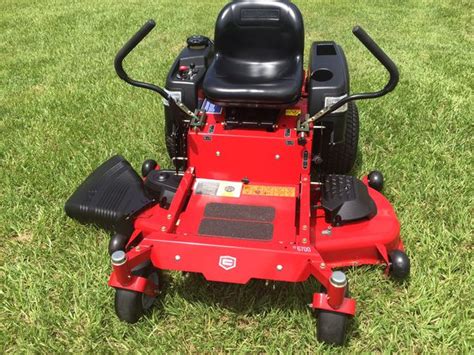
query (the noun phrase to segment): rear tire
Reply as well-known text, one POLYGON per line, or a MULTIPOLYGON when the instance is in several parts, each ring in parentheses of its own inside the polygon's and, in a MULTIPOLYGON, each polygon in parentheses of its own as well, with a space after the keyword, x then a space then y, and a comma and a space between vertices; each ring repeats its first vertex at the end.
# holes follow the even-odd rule
POLYGON ((174 126, 175 126, 171 120, 166 118, 165 123, 165 143, 169 157, 171 159, 176 156, 176 141, 174 137, 173 136, 174 126))
POLYGON ((316 130, 315 144, 317 145, 315 152, 322 158, 322 162, 319 166, 320 171, 327 174, 346 174, 350 172, 354 165, 357 155, 357 151, 359 135, 359 115, 357 105, 353 102, 349 102, 346 114, 346 122, 345 141, 334 146, 329 145, 329 138, 324 137, 322 152, 319 152, 318 141, 321 137, 316 130))
POLYGON ((176 126, 174 122, 170 119, 166 117, 165 124, 165 143, 167 150, 169 156, 172 161, 173 165, 178 169, 184 169, 185 165, 186 165, 184 161, 180 160, 173 160, 173 158, 177 156, 186 157, 186 153, 185 148, 177 148, 182 146, 184 138, 182 134, 176 132, 176 126), (178 137, 174 136, 178 133, 178 137), (179 150, 184 149, 184 152, 179 150))

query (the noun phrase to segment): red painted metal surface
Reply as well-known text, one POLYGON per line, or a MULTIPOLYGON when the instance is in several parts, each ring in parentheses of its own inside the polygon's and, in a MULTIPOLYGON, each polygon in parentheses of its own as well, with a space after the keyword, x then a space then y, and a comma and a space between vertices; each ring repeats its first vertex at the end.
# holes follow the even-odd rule
POLYGON ((348 298, 344 298, 339 308, 335 310, 329 303, 328 295, 324 293, 315 293, 313 296, 312 308, 318 310, 337 311, 337 312, 347 314, 351 316, 355 315, 356 309, 356 303, 354 299, 348 298))
MULTIPOLYGON (((326 223, 323 209, 312 209, 319 201, 318 187, 311 185, 310 175, 312 134, 308 133, 306 145, 299 145, 295 129, 297 117, 288 115, 300 111, 302 115, 306 114, 306 103, 304 99, 289 112, 282 110, 277 126, 272 133, 262 129, 224 129, 224 114, 208 114, 206 124, 202 130, 188 132, 188 166, 170 208, 166 210, 157 205, 141 213, 135 220, 135 232, 132 236, 127 253, 127 271, 147 260, 151 260, 155 268, 202 273, 207 280, 244 284, 253 279, 301 282, 312 276, 328 289, 328 294, 314 294, 313 308, 330 310, 354 315, 356 301, 344 297, 344 290, 331 287, 329 280, 334 268, 367 264, 388 264, 388 250, 404 249, 399 236, 400 226, 392 207, 383 195, 369 187, 369 193, 377 205, 377 214, 374 218, 338 227, 332 227, 326 223), (270 206, 275 208, 272 240, 264 241, 199 235, 199 227, 207 204, 212 202, 258 206, 270 206), (250 182, 241 189, 250 189, 251 193, 241 193, 236 197, 199 194, 195 191, 196 180, 204 178, 222 180, 238 183, 245 178, 250 182), (305 155, 309 157, 304 165, 305 155)), ((117 269, 112 273, 109 283, 112 287, 125 288, 143 292, 146 288, 146 280, 133 276, 128 286, 123 281, 130 275, 117 269)))
MULTIPOLYGON (((298 145, 296 130, 296 116, 285 116, 286 110, 282 110, 276 129, 272 132, 262 129, 235 128, 227 130, 224 125, 225 119, 225 111, 221 114, 208 114, 205 127, 201 130, 188 132, 188 165, 196 168, 196 177, 221 180, 240 181, 244 178, 248 178, 252 182, 263 182, 271 184, 298 184, 302 173, 309 174, 310 164, 303 170, 303 155, 306 150, 310 160, 311 144, 311 138, 305 146, 298 145)), ((287 109, 300 111, 302 116, 306 114, 306 100, 302 100, 299 104, 287 109)))
POLYGON ((329 305, 334 309, 339 309, 342 305, 344 301, 345 295, 346 287, 337 287, 331 282, 329 282, 327 289, 327 300, 329 305))

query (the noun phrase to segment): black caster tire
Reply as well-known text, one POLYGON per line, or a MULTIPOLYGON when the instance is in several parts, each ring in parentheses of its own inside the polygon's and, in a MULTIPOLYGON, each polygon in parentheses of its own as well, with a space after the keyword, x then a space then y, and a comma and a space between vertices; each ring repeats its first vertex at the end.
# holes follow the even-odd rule
POLYGON ((127 243, 130 237, 126 235, 117 233, 113 235, 110 239, 109 243, 108 248, 109 255, 111 255, 116 251, 120 250, 124 250, 127 243))
POLYGON ((148 159, 144 161, 142 165, 141 170, 142 177, 146 177, 153 169, 154 171, 157 166, 158 165, 156 161, 151 159, 148 159))
MULTIPOLYGON (((349 322, 349 316, 346 314, 335 312, 328 311, 324 310, 318 310, 316 314, 317 320, 317 340, 328 344, 340 346, 344 344, 346 336, 346 332, 347 326, 349 322)), ((345 297, 350 297, 349 283, 346 288, 345 297)), ((319 292, 323 293, 327 292, 326 288, 322 285, 320 285, 320 290, 319 292)))
POLYGON ((393 250, 388 253, 390 265, 389 270, 389 275, 394 278, 400 280, 406 279, 410 273, 410 261, 407 255, 403 251, 397 250, 393 250))
POLYGON ((341 346, 344 344, 345 340, 346 332, 348 321, 349 316, 346 314, 335 312, 328 311, 324 310, 319 310, 317 317, 317 339, 319 342, 323 342, 327 344, 341 346))
MULTIPOLYGON (((115 292, 115 311, 119 319, 125 322, 132 324, 138 322, 142 315, 152 307, 157 297, 152 297, 140 292, 117 288, 115 292)), ((149 280, 154 282, 157 286, 159 285, 158 272, 154 272, 149 275, 149 280)))
POLYGON ((379 171, 373 171, 368 174, 368 185, 372 188, 380 192, 382 191, 384 184, 384 179, 383 174, 379 171))

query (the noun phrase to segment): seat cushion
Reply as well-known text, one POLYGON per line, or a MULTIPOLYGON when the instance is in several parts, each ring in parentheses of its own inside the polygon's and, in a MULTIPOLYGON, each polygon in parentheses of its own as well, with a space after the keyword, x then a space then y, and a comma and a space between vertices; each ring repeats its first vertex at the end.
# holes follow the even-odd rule
POLYGON ((252 0, 239 0, 230 3, 224 7, 217 19, 215 34, 215 57, 206 74, 203 85, 204 92, 208 98, 223 105, 281 105, 290 104, 298 100, 303 83, 304 75, 303 66, 304 34, 302 17, 295 5, 288 1, 252 0))
POLYGON ((269 105, 282 104, 290 104, 298 100, 302 87, 304 74, 302 60, 292 59, 278 62, 258 63, 251 63, 235 60, 221 56, 216 59, 209 69, 204 80, 204 90, 207 97, 216 102, 223 104, 265 104, 269 105))

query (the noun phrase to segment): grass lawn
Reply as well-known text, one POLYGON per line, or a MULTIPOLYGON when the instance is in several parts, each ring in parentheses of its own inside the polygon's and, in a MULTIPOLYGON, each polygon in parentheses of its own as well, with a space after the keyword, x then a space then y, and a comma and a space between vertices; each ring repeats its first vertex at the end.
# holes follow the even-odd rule
MULTIPOLYGON (((134 327, 120 322, 113 312, 113 290, 106 285, 110 270, 107 233, 80 225, 64 216, 63 203, 88 173, 113 154, 122 153, 138 169, 145 158, 153 157, 164 166, 169 165, 164 146, 164 122, 161 100, 156 94, 124 85, 115 75, 112 63, 117 49, 149 18, 156 18, 157 28, 126 62, 134 77, 161 83, 188 35, 198 32, 212 37, 215 18, 225 1, 42 0, 2 0, 0 10, 0 352, 170 352, 250 351, 255 352, 317 352, 332 349, 315 341, 315 320, 306 306, 317 285, 313 280, 302 284, 276 284, 274 289, 257 280, 245 286, 206 283, 200 278, 171 273, 169 286, 153 312, 134 327)), ((474 82, 473 1, 464 0, 344 1, 295 1, 305 17, 307 50, 313 40, 333 39, 344 46, 352 74, 352 91, 375 88, 385 83, 385 72, 350 32, 355 23, 363 25, 400 67, 401 83, 394 93, 380 100, 360 103, 361 122, 360 156, 354 173, 360 176, 374 167, 384 172, 387 182, 385 190, 401 221, 403 238, 412 263, 411 279, 401 286, 384 277, 380 268, 366 267, 348 270, 352 294, 358 301, 358 314, 350 328, 346 352, 385 351, 443 353, 473 351, 473 164, 473 86, 474 82)))

